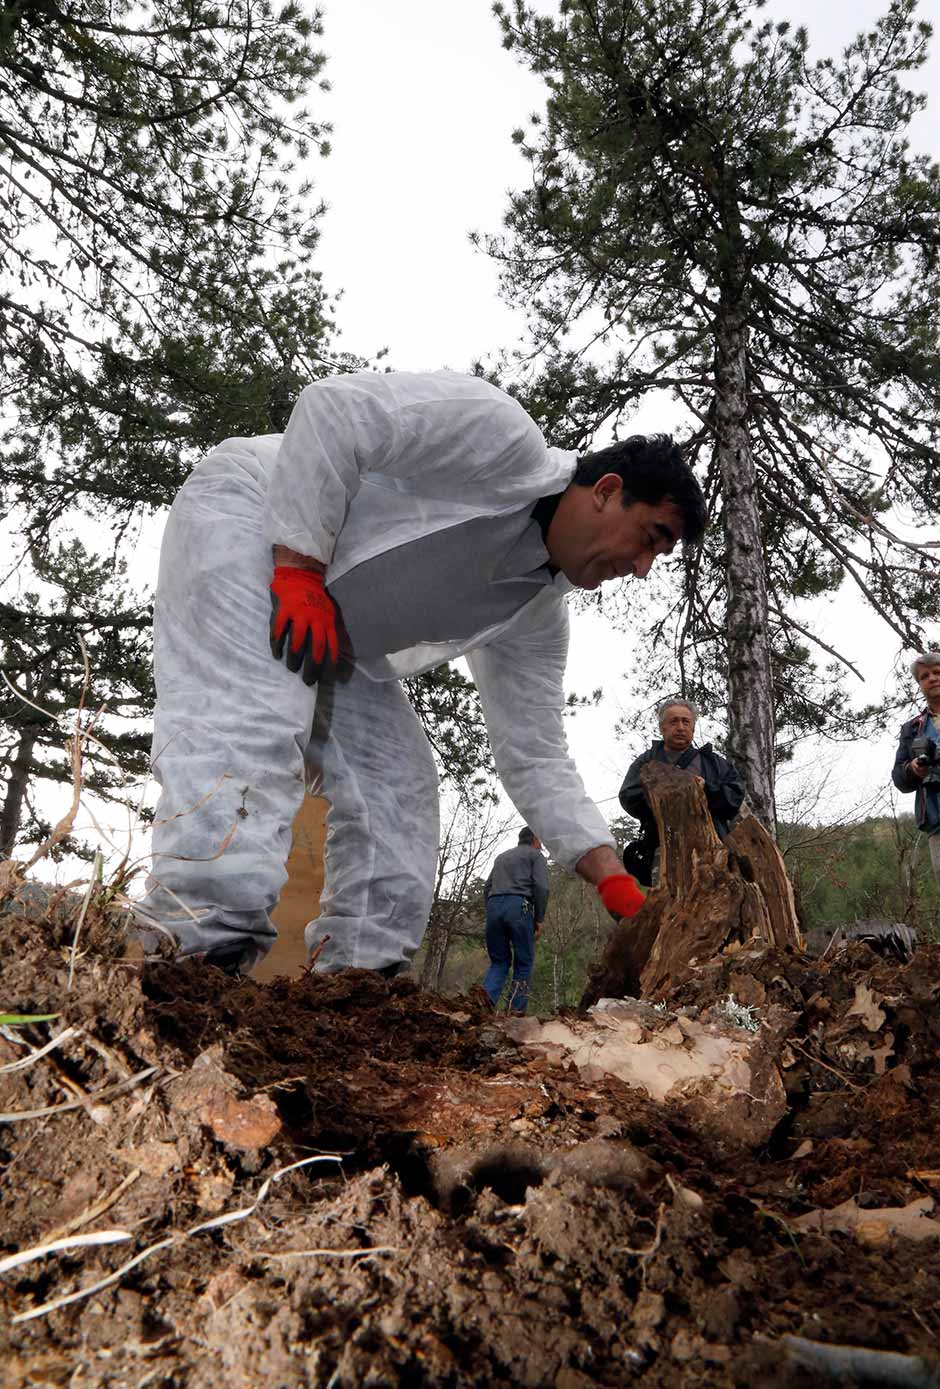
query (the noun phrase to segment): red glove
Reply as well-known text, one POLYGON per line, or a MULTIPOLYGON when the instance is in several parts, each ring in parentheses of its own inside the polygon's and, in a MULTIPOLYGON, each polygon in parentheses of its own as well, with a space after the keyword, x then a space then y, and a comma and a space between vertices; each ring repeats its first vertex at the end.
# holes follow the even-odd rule
POLYGON ((270 589, 272 608, 270 636, 272 654, 278 661, 286 654, 287 668, 292 672, 301 671, 304 684, 313 685, 325 675, 333 674, 338 660, 338 642, 335 604, 324 589, 323 575, 316 571, 285 565, 276 565, 270 589))
POLYGON ((606 909, 613 915, 623 918, 630 918, 636 915, 645 902, 645 898, 633 877, 626 873, 609 875, 597 885, 597 890, 606 909))

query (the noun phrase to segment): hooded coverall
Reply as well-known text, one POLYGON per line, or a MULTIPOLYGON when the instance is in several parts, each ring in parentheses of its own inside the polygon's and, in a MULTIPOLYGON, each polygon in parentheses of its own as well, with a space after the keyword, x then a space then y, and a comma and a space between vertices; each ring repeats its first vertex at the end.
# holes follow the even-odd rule
POLYGON ((195 468, 171 508, 161 555, 154 623, 156 698, 153 769, 162 789, 153 832, 154 865, 140 917, 176 936, 181 954, 199 953, 244 938, 260 958, 276 935, 269 916, 284 883, 292 822, 306 787, 329 801, 321 914, 307 929, 308 945, 329 934, 316 968, 383 967, 409 960, 422 940, 430 909, 438 848, 437 775, 430 747, 398 681, 465 654, 480 695, 498 775, 521 816, 561 863, 571 868, 589 849, 614 842, 569 756, 563 722, 563 680, 568 643, 567 580, 547 570, 548 555, 530 511, 537 500, 564 491, 575 469, 575 454, 547 447, 537 426, 514 400, 480 378, 439 372, 348 375, 319 381, 302 391, 283 436, 226 440, 195 468), (322 561, 357 653, 351 678, 311 688, 271 656, 269 587, 274 543, 322 561))

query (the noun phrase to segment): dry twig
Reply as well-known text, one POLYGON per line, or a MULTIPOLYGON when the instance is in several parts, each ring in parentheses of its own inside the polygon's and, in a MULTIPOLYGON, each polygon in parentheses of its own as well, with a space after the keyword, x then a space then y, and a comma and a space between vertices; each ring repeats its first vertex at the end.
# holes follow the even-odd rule
POLYGON ((323 1257, 341 1259, 357 1259, 379 1254, 396 1254, 402 1252, 399 1246, 373 1246, 360 1248, 339 1250, 323 1248, 262 1252, 252 1252, 251 1257, 275 1260, 287 1259, 295 1257, 323 1257))
POLYGON ((652 1242, 644 1249, 637 1249, 627 1246, 617 1246, 614 1252, 627 1254, 640 1259, 642 1281, 645 1285, 647 1273, 647 1266, 650 1260, 660 1247, 665 1226, 665 1203, 661 1202, 658 1208, 656 1226, 652 1242))
MULTIPOLYGON (((175 1233, 146 1248, 109 1275, 86 1287, 47 1302, 26 1312, 18 1314, 11 1319, 11 1324, 23 1323, 77 1301, 82 1300, 121 1281, 125 1274, 156 1252, 181 1243, 199 1233, 215 1229, 246 1219, 254 1213, 264 1200, 273 1184, 286 1174, 316 1162, 340 1161, 331 1155, 316 1155, 299 1161, 278 1170, 265 1180, 251 1206, 231 1212, 195 1226, 181 1233, 175 1233)), ((86 1236, 84 1242, 91 1244, 96 1242, 95 1237, 86 1236)), ((49 1250, 33 1251, 35 1258, 49 1250)), ((98 1239, 98 1243, 115 1242, 98 1239)), ((124 1232, 108 1232, 113 1235, 124 1232)), ((75 1237, 81 1242, 84 1237, 75 1237)))
POLYGON ((102 857, 99 849, 95 855, 91 876, 84 897, 76 925, 71 948, 67 986, 67 992, 71 991, 73 983, 78 944, 81 930, 96 883, 100 880, 102 857))
POLYGON ((79 1248, 91 1247, 127 1241, 133 1237, 129 1232, 117 1230, 106 1230, 83 1235, 59 1239, 21 1251, 0 1260, 0 1275, 39 1259, 49 1254, 68 1251, 79 1248))
MULTIPOLYGON (((15 1061, 0 1066, 0 1074, 24 1070, 30 1067, 54 1049, 82 1032, 82 1028, 75 1026, 68 1026, 41 1048, 31 1048, 30 1054, 15 1061)), ((16 1038, 16 1041, 29 1045, 24 1039, 16 1038)))
POLYGON ((97 1091, 87 1094, 84 1098, 58 1105, 46 1106, 35 1110, 0 1113, 0 1123, 11 1123, 40 1118, 78 1108, 88 1108, 89 1103, 98 1103, 108 1100, 148 1079, 160 1070, 160 1066, 152 1066, 126 1079, 104 1087, 97 1091))
POLYGON ((63 1239, 98 1217, 113 1206, 120 1198, 141 1176, 141 1169, 134 1169, 118 1186, 62 1226, 56 1228, 47 1234, 47 1241, 54 1242, 63 1239))
POLYGON ((316 961, 331 938, 329 934, 325 934, 320 940, 310 953, 306 965, 299 966, 303 975, 308 976, 314 972, 314 966, 316 961))
POLYGON ((792 1335, 784 1335, 780 1342, 786 1362, 817 1377, 817 1382, 825 1380, 875 1386, 895 1386, 899 1389, 940 1389, 940 1370, 936 1365, 919 1357, 853 1346, 825 1344, 792 1335))

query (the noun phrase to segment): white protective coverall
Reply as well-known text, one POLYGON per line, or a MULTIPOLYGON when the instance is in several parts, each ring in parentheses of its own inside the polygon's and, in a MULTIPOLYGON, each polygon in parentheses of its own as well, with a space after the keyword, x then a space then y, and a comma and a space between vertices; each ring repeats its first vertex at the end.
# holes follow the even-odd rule
MULTIPOLYGON (((451 528, 455 543, 447 564, 473 570, 476 554, 461 552, 461 526, 480 517, 527 516, 537 499, 563 491, 573 475, 576 455, 549 447, 519 403, 480 378, 439 372, 348 375, 319 381, 302 391, 284 435, 225 441, 196 467, 172 506, 163 544, 155 608, 156 708, 152 766, 162 789, 153 832, 154 866, 140 916, 171 931, 184 955, 247 938, 259 958, 275 937, 269 916, 285 880, 292 822, 306 786, 330 803, 321 914, 307 929, 308 944, 330 934, 317 968, 383 967, 410 959, 424 935, 432 896, 438 848, 438 781, 429 745, 398 681, 466 653, 479 692, 498 774, 522 817, 562 864, 572 867, 587 850, 614 842, 568 753, 563 721, 569 583, 559 574, 506 619, 455 641, 423 643, 418 617, 411 646, 357 663, 351 679, 312 689, 270 654, 269 635, 272 544, 282 544, 327 564, 326 582, 356 583, 356 568, 394 548, 405 558, 421 539, 451 528)), ((447 587, 447 573, 428 575, 427 584, 447 587)))

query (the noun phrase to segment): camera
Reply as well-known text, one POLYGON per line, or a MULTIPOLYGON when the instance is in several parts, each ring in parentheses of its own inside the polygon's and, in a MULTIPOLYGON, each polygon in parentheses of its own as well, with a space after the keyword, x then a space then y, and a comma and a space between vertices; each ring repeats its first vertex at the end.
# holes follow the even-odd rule
POLYGON ((913 739, 911 747, 913 758, 920 766, 927 768, 927 776, 923 779, 925 783, 940 782, 940 744, 924 735, 913 739))

